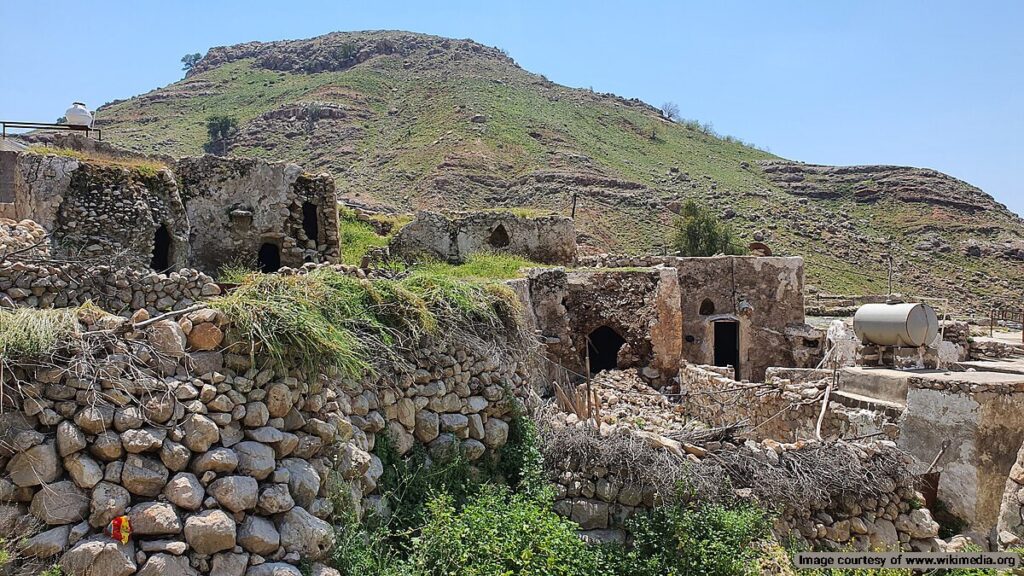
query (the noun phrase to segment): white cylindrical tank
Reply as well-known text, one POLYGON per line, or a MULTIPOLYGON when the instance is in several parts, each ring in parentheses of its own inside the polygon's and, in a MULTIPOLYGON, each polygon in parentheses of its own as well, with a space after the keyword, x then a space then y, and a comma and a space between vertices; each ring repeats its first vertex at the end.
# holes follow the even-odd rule
POLYGON ((93 116, 88 109, 86 109, 85 104, 81 102, 74 102, 71 107, 66 110, 65 117, 68 124, 78 126, 91 126, 93 120, 93 116))
POLYGON ((854 318, 854 329, 857 336, 863 343, 888 346, 915 347, 932 344, 937 336, 939 328, 937 315, 933 308, 925 304, 917 303, 903 303, 899 304, 865 304, 856 311, 854 318))

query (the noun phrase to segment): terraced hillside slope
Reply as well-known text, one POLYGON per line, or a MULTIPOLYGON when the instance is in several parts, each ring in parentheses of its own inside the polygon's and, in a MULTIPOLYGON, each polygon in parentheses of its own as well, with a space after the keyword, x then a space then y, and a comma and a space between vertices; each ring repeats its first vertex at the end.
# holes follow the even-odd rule
POLYGON ((877 293, 886 291, 887 251, 893 250, 895 290, 908 294, 946 297, 963 309, 985 310, 989 301, 1019 299, 1024 281, 1024 221, 979 189, 933 170, 885 166, 829 167, 790 162, 730 138, 721 138, 694 122, 671 122, 645 102, 561 86, 520 68, 504 51, 469 41, 402 32, 334 33, 307 40, 243 44, 211 49, 185 79, 137 97, 104 105, 97 115, 109 140, 138 151, 180 155, 201 153, 207 138, 205 120, 214 114, 235 117, 240 128, 229 141, 229 154, 287 160, 335 174, 340 190, 351 202, 389 211, 521 207, 568 212, 573 194, 580 196, 577 218, 585 251, 643 252, 661 249, 680 203, 692 197, 728 219, 744 241, 763 240, 778 254, 805 255, 810 283, 833 293, 877 293))

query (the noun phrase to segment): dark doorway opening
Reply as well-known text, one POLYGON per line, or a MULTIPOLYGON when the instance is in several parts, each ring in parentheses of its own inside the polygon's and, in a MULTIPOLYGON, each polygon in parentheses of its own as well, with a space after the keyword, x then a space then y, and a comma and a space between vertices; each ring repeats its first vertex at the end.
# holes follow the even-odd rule
POLYGON ((171 265, 171 236, 165 224, 161 224, 157 229, 154 236, 154 245, 151 263, 151 268, 156 271, 161 272, 167 270, 171 265))
POLYGON ((309 202, 304 202, 302 206, 303 222, 303 229, 307 238, 314 241, 318 241, 318 233, 319 229, 318 220, 318 213, 317 206, 309 202))
POLYGON ((265 243, 260 246, 258 254, 258 264, 261 271, 265 273, 270 273, 278 271, 281 266, 280 249, 277 245, 270 243, 265 243))
POLYGON ((500 223, 491 233, 488 238, 486 243, 495 248, 502 248, 507 247, 510 243, 510 237, 505 227, 500 223))
POLYGON ((719 321, 714 323, 714 366, 732 366, 735 371, 735 379, 740 380, 739 327, 738 321, 719 321))
POLYGON ((618 367, 618 352, 626 341, 614 330, 607 326, 601 326, 590 333, 588 340, 588 349, 591 375, 603 370, 614 369, 618 367))

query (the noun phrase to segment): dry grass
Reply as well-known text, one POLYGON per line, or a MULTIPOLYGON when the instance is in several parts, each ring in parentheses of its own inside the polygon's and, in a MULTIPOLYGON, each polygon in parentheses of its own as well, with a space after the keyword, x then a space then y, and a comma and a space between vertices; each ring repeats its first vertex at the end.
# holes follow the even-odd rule
POLYGON ((41 145, 28 146, 28 152, 41 155, 51 155, 69 157, 84 162, 101 166, 125 168, 138 171, 142 175, 151 177, 168 166, 164 163, 150 158, 134 157, 120 157, 99 152, 90 152, 58 147, 52 147, 41 145))

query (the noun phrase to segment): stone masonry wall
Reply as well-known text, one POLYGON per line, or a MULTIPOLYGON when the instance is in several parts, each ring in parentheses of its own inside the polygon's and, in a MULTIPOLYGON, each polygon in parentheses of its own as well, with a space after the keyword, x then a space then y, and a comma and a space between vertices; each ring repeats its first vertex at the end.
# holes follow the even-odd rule
POLYGON ((220 288, 210 277, 196 270, 186 269, 165 274, 138 269, 74 264, 38 264, 26 262, 9 262, 0 264, 0 306, 41 308, 77 306, 90 301, 108 312, 127 314, 142 307, 152 314, 185 308, 204 298, 220 294, 220 288))
POLYGON ((273 245, 279 254, 280 265, 297 267, 306 262, 335 262, 339 256, 336 196, 333 180, 327 174, 309 175, 296 165, 251 159, 220 158, 209 155, 170 162, 162 169, 151 160, 139 166, 60 156, 4 152, 5 164, 13 164, 13 179, 9 202, 0 203, 0 217, 34 220, 49 232, 54 253, 75 260, 85 257, 104 257, 107 262, 146 268, 152 266, 173 269, 191 265, 213 275, 226 265, 254 265, 264 244, 273 245))
MULTIPOLYGON (((739 382, 713 371, 713 367, 686 364, 679 372, 681 392, 680 401, 688 416, 710 425, 722 426, 746 422, 745 435, 756 440, 772 439, 784 442, 793 442, 803 439, 813 439, 823 396, 828 380, 821 379, 805 382, 776 378, 766 383, 753 383, 739 382)), ((881 414, 849 408, 831 401, 822 424, 822 437, 827 438, 851 438, 883 430, 892 439, 897 432, 896 427, 881 414)))
POLYGON ((401 229, 389 245, 392 256, 410 259, 427 256, 444 261, 461 262, 476 252, 506 252, 520 255, 536 262, 565 265, 573 262, 576 252, 575 229, 572 219, 559 216, 522 217, 504 211, 459 213, 449 216, 432 212, 422 211, 416 214, 416 219, 401 229))
POLYGON ((5 406, 0 423, 0 537, 16 543, 16 562, 41 568, 59 562, 66 574, 143 575, 214 574, 226 576, 299 576, 299 563, 322 561, 333 543, 334 503, 348 499, 356 512, 382 506, 374 491, 384 468, 372 451, 380 434, 388 434, 400 455, 422 444, 435 458, 457 448, 472 462, 500 448, 507 440, 510 405, 504 391, 526 386, 526 367, 513 352, 514 342, 495 340, 484 350, 468 345, 425 342, 387 372, 353 381, 330 370, 314 373, 249 357, 250 343, 238 337, 220 312, 203 309, 143 327, 147 314, 139 311, 131 320, 81 311, 83 335, 67 351, 67 360, 53 364, 28 362, 3 372, 5 406), (131 519, 131 537, 125 545, 102 533, 121 514, 131 519))
MULTIPOLYGON (((939 527, 927 509, 917 509, 923 500, 910 481, 878 476, 875 481, 881 495, 862 499, 840 494, 831 495, 831 502, 819 501, 799 509, 784 507, 773 529, 782 541, 796 539, 813 549, 840 550, 844 549, 867 550, 899 549, 937 552, 940 544, 935 540, 939 527)), ((652 486, 623 482, 615 470, 594 463, 584 469, 559 468, 553 475, 556 491, 555 511, 578 523, 583 537, 592 541, 625 543, 628 539, 628 520, 654 507, 662 498, 652 486)), ((743 450, 750 457, 763 459, 770 464, 778 466, 787 453, 810 448, 814 443, 785 444, 769 441, 759 444, 748 441, 745 445, 716 448, 720 450, 743 450)), ((669 450, 680 451, 679 456, 687 458, 694 466, 713 465, 712 450, 697 450, 701 457, 681 452, 677 442, 662 439, 659 443, 669 450)), ((849 457, 868 462, 879 448, 878 444, 848 445, 849 457)), ((750 497, 750 490, 737 490, 738 497, 750 497)), ((764 506, 774 506, 776 502, 763 502, 764 506)))

